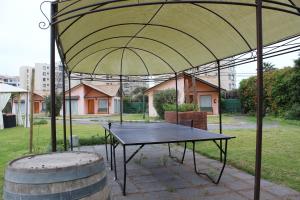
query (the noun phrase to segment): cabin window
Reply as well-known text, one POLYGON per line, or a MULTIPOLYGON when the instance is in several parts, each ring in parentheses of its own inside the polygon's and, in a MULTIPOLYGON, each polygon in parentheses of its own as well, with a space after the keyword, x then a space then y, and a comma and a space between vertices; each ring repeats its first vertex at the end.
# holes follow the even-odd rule
POLYGON ((106 99, 100 99, 98 102, 98 112, 103 113, 108 113, 108 100, 106 99))
POLYGON ((200 107, 200 111, 208 112, 212 112, 213 111, 212 106, 212 97, 209 95, 201 95, 200 98, 200 104, 199 102, 200 107))

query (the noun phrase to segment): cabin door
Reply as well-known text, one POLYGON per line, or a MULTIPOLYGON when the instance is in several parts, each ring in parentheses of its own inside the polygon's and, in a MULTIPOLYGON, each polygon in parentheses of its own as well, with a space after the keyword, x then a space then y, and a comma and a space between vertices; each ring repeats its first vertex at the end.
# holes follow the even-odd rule
POLYGON ((90 100, 88 100, 88 114, 94 114, 94 100, 92 99, 90 100))
POLYGON ((40 109, 39 106, 39 102, 34 102, 34 113, 39 113, 40 109))

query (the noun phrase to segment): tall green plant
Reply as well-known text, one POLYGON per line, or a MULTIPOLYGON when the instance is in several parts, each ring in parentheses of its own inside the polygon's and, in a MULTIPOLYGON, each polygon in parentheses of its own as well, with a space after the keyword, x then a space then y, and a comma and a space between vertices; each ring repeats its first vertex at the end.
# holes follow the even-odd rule
MULTIPOLYGON (((60 115, 60 111, 62 106, 62 94, 56 94, 55 97, 55 116, 59 116, 60 115)), ((50 116, 51 110, 51 97, 50 95, 45 98, 46 107, 46 111, 50 116)))
POLYGON ((255 90, 256 77, 250 77, 250 78, 242 80, 240 83, 239 91, 240 99, 242 104, 242 108, 244 113, 250 113, 255 111, 255 97, 256 99, 255 90))
POLYGON ((164 119, 164 112, 163 105, 166 104, 172 104, 176 103, 176 93, 175 89, 169 89, 161 91, 155 93, 153 103, 157 113, 161 119, 164 119))

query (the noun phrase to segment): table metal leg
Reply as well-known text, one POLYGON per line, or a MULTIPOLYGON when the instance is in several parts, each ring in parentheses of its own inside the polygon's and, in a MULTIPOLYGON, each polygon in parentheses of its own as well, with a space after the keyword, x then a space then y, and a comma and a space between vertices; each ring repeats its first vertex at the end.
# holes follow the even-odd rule
POLYGON ((108 160, 108 155, 107 142, 108 142, 107 139, 108 135, 107 137, 107 131, 105 128, 105 146, 106 158, 107 162, 108 160))
POLYGON ((216 180, 215 178, 214 178, 209 175, 209 174, 198 171, 197 168, 195 154, 195 142, 191 142, 193 143, 193 153, 194 169, 196 174, 203 175, 209 178, 214 184, 218 184, 222 176, 224 169, 226 165, 227 159, 227 145, 228 141, 229 140, 225 139, 225 150, 222 149, 221 146, 220 146, 214 141, 215 143, 218 147, 222 153, 224 157, 223 158, 222 164, 223 162, 223 164, 220 172, 216 180))
POLYGON ((184 150, 183 155, 181 161, 182 165, 183 164, 185 156, 187 144, 187 142, 185 142, 184 146, 184 150))
MULTIPOLYGON (((135 151, 127 158, 126 153, 126 145, 123 145, 123 168, 124 174, 123 179, 123 183, 118 181, 116 178, 116 180, 118 184, 119 184, 122 189, 123 194, 124 196, 126 195, 126 191, 127 175, 127 164, 144 146, 145 145, 140 145, 140 147, 135 151)), ((117 144, 113 146, 115 147, 119 144, 117 142, 117 144)), ((116 165, 114 169, 116 170, 116 165)), ((115 158, 115 155, 114 156, 115 158)))
POLYGON ((126 157, 126 145, 123 145, 123 164, 124 172, 123 176, 124 174, 123 181, 123 194, 125 197, 126 193, 126 181, 127 171, 126 166, 127 162, 126 157))
POLYGON ((112 134, 109 135, 110 139, 110 162, 111 172, 113 169, 113 147, 112 134))
POLYGON ((187 143, 185 141, 185 144, 183 154, 181 159, 177 158, 176 156, 172 156, 171 152, 170 143, 168 143, 169 155, 169 157, 182 164, 183 164, 185 156, 186 151, 186 147, 187 143))
POLYGON ((116 158, 115 151, 116 146, 115 145, 115 140, 113 137, 113 145, 112 143, 113 149, 113 167, 115 176, 115 180, 117 180, 118 179, 117 174, 116 158))

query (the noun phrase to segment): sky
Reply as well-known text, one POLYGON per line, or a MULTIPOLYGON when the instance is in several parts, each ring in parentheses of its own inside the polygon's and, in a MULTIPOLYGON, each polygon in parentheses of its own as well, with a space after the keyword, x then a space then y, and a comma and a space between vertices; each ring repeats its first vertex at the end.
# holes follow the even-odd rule
MULTIPOLYGON (((49 29, 43 30, 38 27, 39 22, 46 20, 40 11, 40 3, 43 1, 37 0, 1 0, 0 15, 0 75, 19 75, 19 67, 24 66, 32 66, 36 63, 49 63, 49 29)), ((288 54, 274 58, 268 59, 264 61, 273 63, 277 69, 287 66, 293 66, 294 61, 298 56, 299 52, 288 54)), ((236 67, 237 77, 237 84, 243 79, 255 74, 256 72, 256 63, 249 64, 236 67)), ((49 11, 49 5, 45 3, 43 7, 46 12, 49 11)))

